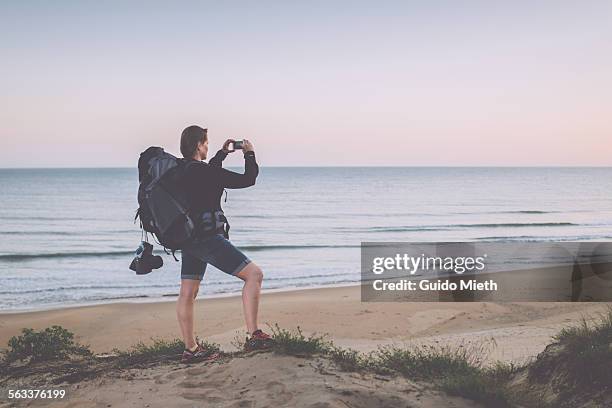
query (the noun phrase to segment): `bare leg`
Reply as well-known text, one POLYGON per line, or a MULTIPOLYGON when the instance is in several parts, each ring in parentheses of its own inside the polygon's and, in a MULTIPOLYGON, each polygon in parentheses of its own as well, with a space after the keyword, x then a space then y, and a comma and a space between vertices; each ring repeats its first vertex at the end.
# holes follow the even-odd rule
POLYGON ((194 329, 194 302, 198 292, 200 281, 191 279, 181 279, 181 285, 180 292, 177 303, 177 317, 186 349, 192 349, 196 344, 194 329))
POLYGON ((257 320, 260 294, 263 277, 263 271, 253 262, 251 262, 236 275, 245 282, 243 288, 242 293, 243 309, 247 330, 251 333, 258 329, 257 320))

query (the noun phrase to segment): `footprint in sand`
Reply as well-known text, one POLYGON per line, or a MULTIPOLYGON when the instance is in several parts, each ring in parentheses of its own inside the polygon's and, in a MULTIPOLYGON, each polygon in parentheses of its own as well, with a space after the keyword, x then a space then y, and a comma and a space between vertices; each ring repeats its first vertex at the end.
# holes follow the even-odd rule
POLYGON ((219 390, 222 385, 222 383, 218 381, 211 381, 207 378, 202 380, 185 380, 178 384, 178 387, 184 390, 179 395, 187 400, 200 401, 211 404, 217 404, 226 400, 219 390))
POLYGON ((220 404, 226 399, 220 396, 215 395, 211 392, 186 392, 181 394, 182 398, 193 401, 198 401, 211 404, 220 404))
POLYGON ((233 404, 228 407, 232 408, 250 408, 254 406, 255 404, 256 403, 252 400, 239 400, 241 401, 237 401, 233 404))
POLYGON ((230 382, 226 379, 222 378, 218 378, 214 376, 208 376, 197 379, 192 378, 188 378, 176 385, 180 388, 193 389, 197 388, 206 391, 214 391, 219 389, 230 382))
POLYGON ((228 384, 229 380, 227 374, 228 366, 203 366, 191 368, 183 371, 184 376, 182 381, 176 385, 184 390, 180 395, 187 400, 198 401, 210 404, 218 404, 227 400, 227 397, 220 391, 224 385, 228 384))
POLYGON ((287 391, 286 386, 282 383, 275 381, 270 381, 266 385, 267 396, 271 402, 275 405, 288 403, 293 397, 292 393, 287 391))
POLYGON ((195 367, 185 370, 186 374, 191 375, 189 376, 208 375, 214 373, 215 377, 224 374, 229 368, 227 364, 221 364, 209 365, 208 364, 204 365, 195 367))
POLYGON ((184 381, 178 384, 178 386, 182 388, 193 389, 201 389, 204 383, 200 381, 192 381, 186 380, 188 381, 184 381))
POLYGON ((195 376, 202 375, 209 371, 210 371, 209 367, 203 366, 205 367, 198 367, 185 370, 186 374, 187 374, 190 376, 195 376))
POLYGON ((171 382, 179 378, 184 377, 185 374, 181 371, 172 371, 172 372, 154 377, 155 383, 156 384, 165 384, 169 382, 171 382))

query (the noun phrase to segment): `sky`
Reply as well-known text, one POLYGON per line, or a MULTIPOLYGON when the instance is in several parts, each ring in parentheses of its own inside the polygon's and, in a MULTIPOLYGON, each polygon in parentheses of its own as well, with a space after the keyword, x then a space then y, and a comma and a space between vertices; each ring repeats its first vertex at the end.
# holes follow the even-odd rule
MULTIPOLYGON (((252 140, 261 166, 611 166, 612 158, 612 1, 579 1, 497 2, 485 1, 357 2, 322 1, 168 2, 56 1, 0 1, 0 167, 135 167, 139 153, 152 144, 178 155, 181 129, 193 123, 208 128, 212 153, 228 138, 252 140)), ((227 160, 229 165, 241 165, 238 153, 227 160)))

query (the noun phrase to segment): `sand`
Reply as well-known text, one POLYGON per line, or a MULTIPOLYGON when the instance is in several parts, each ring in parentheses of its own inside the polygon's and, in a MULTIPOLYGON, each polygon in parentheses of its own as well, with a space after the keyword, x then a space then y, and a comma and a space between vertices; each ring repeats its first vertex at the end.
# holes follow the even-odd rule
MULTIPOLYGON (((277 323, 284 328, 300 327, 306 333, 329 333, 329 338, 339 345, 365 351, 376 349, 379 344, 401 344, 415 342, 455 342, 494 339, 497 345, 491 352, 490 359, 520 362, 541 352, 559 329, 581 318, 605 310, 607 303, 473 303, 433 302, 411 303, 397 302, 361 303, 359 286, 339 287, 268 293, 263 293, 259 315, 260 325, 265 331, 269 325, 277 323)), ((24 326, 39 329, 58 324, 75 333, 78 341, 88 345, 97 353, 108 352, 114 348, 125 349, 140 341, 149 341, 152 337, 172 339, 180 336, 175 314, 175 302, 152 303, 119 303, 33 312, 0 314, 0 345, 5 346, 10 337, 19 333, 24 326)), ((219 343, 224 350, 232 351, 235 337, 246 335, 240 295, 221 298, 203 298, 196 301, 196 332, 199 337, 219 343)))
POLYGON ((418 384, 400 377, 386 377, 365 373, 349 373, 339 370, 327 360, 320 358, 302 358, 263 353, 253 356, 239 358, 223 363, 205 363, 191 367, 169 365, 127 372, 119 378, 97 379, 83 384, 77 389, 70 390, 70 397, 65 401, 53 405, 73 408, 90 407, 264 407, 296 407, 329 408, 366 407, 387 408, 408 407, 435 408, 450 407, 464 408, 480 406, 471 401, 461 398, 447 396, 423 384, 418 384))
MULTIPOLYGON (((536 356, 561 328, 604 310, 608 304, 598 303, 361 303, 359 286, 263 293, 260 311, 261 326, 278 323, 283 328, 301 327, 305 333, 327 334, 338 345, 364 351, 375 350, 379 345, 442 344, 485 344, 488 354, 484 357, 491 362, 498 360, 522 363, 536 356)), ((102 378, 86 382, 71 390, 71 398, 58 406, 246 406, 310 406, 314 407, 399 406, 429 407, 442 406, 479 406, 472 402, 442 395, 426 386, 403 379, 376 379, 372 374, 341 373, 324 360, 281 356, 266 353, 223 363, 207 363, 194 367, 184 367, 177 363, 133 372, 120 378, 102 378)), ((56 324, 75 332, 78 341, 88 345, 97 353, 105 353, 115 348, 126 349, 139 341, 149 341, 151 337, 173 339, 179 335, 174 302, 153 303, 121 303, 43 311, 0 315, 0 344, 5 345, 10 337, 19 333, 22 327, 43 328, 56 324)), ((196 332, 200 337, 220 344, 223 350, 232 351, 234 339, 245 335, 240 296, 198 299, 196 307, 196 332)))

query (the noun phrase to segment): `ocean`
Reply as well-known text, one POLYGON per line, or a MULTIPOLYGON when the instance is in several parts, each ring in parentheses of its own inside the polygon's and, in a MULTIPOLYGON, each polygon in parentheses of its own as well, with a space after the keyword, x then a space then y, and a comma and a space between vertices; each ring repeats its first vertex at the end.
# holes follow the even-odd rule
MULTIPOLYGON (((262 167, 256 186, 241 190, 229 190, 224 209, 231 223, 231 240, 264 270, 264 289, 287 289, 358 283, 360 278, 360 242, 366 241, 448 242, 463 241, 604 241, 612 239, 612 168, 586 168, 318 167, 300 168, 262 167)), ((156 246, 156 254, 163 254, 164 266, 147 275, 139 276, 127 268, 141 239, 139 227, 133 223, 138 185, 136 169, 0 169, 0 311, 13 311, 130 300, 135 302, 175 298, 180 284, 180 264, 156 246)), ((242 288, 242 281, 223 273, 209 265, 199 295, 237 294, 242 288)))

